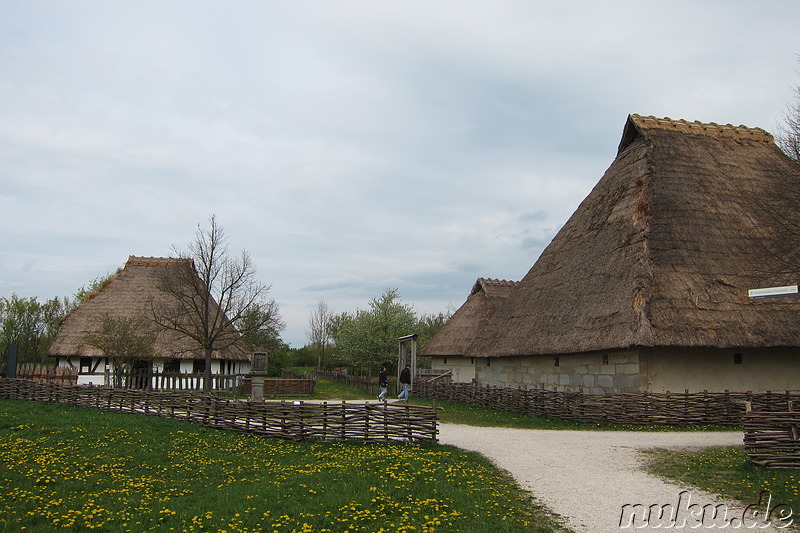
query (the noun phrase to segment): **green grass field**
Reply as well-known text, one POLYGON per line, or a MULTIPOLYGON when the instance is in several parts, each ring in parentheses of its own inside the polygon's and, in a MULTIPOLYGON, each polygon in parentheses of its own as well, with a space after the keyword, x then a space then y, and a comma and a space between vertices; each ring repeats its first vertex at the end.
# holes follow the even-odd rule
MULTIPOLYGON (((302 532, 534 532, 562 532, 557 519, 540 507, 508 477, 478 455, 447 446, 411 444, 297 443, 208 429, 180 421, 29 402, 0 400, 0 531, 49 531, 302 532)), ((757 503, 760 492, 767 491, 775 501, 800 510, 800 470, 772 470, 750 464, 741 446, 689 452, 648 451, 650 472, 747 503, 757 503)), ((630 430, 644 431, 683 430, 659 426, 589 425, 437 401, 442 422, 537 429, 630 430)), ((351 400, 372 399, 362 391, 320 381, 312 399, 351 400)), ((738 428, 705 427, 691 430, 742 429, 738 428)), ((412 403, 431 403, 412 396, 412 403)))
POLYGON ((31 402, 0 400, 0 531, 217 532, 463 532, 561 532, 556 520, 545 510, 535 505, 513 480, 476 454, 434 444, 297 443, 209 429, 174 420, 31 402))

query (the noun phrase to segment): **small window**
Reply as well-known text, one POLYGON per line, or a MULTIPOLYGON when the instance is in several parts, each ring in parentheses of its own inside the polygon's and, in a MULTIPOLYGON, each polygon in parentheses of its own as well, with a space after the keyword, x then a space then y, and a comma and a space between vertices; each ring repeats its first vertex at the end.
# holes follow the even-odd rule
POLYGON ((446 366, 447 362, 447 357, 444 357, 443 360, 443 364, 445 364, 446 366))
POLYGON ((734 364, 742 364, 742 353, 735 353, 734 352, 733 357, 734 364))
POLYGON ((486 360, 486 365, 487 367, 491 365, 491 360, 492 359, 488 358, 486 360))
POLYGON ((470 360, 470 364, 473 365, 475 364, 475 361, 473 356, 470 360))
POLYGON ((555 358, 554 356, 554 366, 558 367, 559 365, 560 367, 560 359, 557 355, 555 358))
POLYGON ((91 368, 92 358, 88 357, 80 357, 80 364, 79 373, 83 374, 87 374, 91 372, 91 368))
POLYGON ((609 358, 607 354, 603 354, 602 357, 602 364, 604 365, 608 365, 609 363, 609 358))

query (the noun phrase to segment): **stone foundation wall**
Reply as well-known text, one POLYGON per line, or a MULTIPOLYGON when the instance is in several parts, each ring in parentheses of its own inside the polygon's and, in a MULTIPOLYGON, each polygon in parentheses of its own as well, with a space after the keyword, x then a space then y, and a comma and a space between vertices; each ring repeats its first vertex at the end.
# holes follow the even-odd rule
POLYGON ((486 358, 475 358, 476 382, 483 386, 504 386, 528 388, 544 388, 553 390, 577 391, 582 390, 588 393, 621 392, 640 389, 640 373, 638 352, 634 351, 621 351, 619 352, 604 352, 550 356, 486 358))

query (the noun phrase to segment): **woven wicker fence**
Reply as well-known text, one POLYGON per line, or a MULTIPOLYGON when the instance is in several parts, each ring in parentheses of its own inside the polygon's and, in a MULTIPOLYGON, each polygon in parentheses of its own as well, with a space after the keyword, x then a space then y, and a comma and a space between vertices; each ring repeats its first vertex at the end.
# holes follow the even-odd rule
POLYGON ((772 468, 800 468, 800 413, 796 409, 795 401, 788 401, 782 411, 758 411, 749 408, 744 417, 744 444, 748 456, 753 463, 772 468))
POLYGON ((389 441, 398 440, 437 442, 437 406, 432 407, 393 403, 306 402, 302 401, 251 402, 179 391, 149 391, 100 387, 72 386, 18 379, 0 378, 0 398, 59 403, 117 411, 169 417, 191 421, 209 427, 232 430, 297 441, 310 439, 331 440, 389 441))
POLYGON ((413 393, 420 396, 495 409, 500 409, 537 416, 546 416, 589 423, 605 422, 642 425, 657 424, 682 426, 712 424, 737 425, 742 423, 745 412, 745 403, 749 401, 755 411, 770 412, 785 410, 788 401, 800 399, 800 394, 785 392, 752 393, 748 392, 702 392, 662 393, 632 392, 613 394, 586 394, 575 391, 552 391, 540 389, 518 389, 507 387, 481 387, 470 384, 446 384, 426 382, 419 380, 413 384, 413 393))
POLYGON ((28 379, 43 382, 54 382, 64 384, 77 384, 78 372, 76 369, 62 368, 37 364, 19 364, 16 369, 16 377, 22 379, 28 379))

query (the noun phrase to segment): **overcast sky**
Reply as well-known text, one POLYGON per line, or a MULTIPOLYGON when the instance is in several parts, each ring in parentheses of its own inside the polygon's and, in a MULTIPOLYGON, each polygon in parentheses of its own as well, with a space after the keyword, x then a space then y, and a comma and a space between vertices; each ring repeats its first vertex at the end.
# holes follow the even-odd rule
POLYGON ((80 287, 123 266, 129 256, 170 256, 174 247, 185 249, 212 213, 228 235, 231 253, 248 251, 288 325, 282 337, 294 347, 305 345, 310 311, 324 298, 336 313, 364 309, 387 288, 395 288, 420 315, 460 307, 478 276, 519 280, 613 161, 629 113, 759 127, 774 133, 800 79, 800 1, 782 1, 452 1, 68 1, 0 0, 0 296, 70 297, 80 287))

